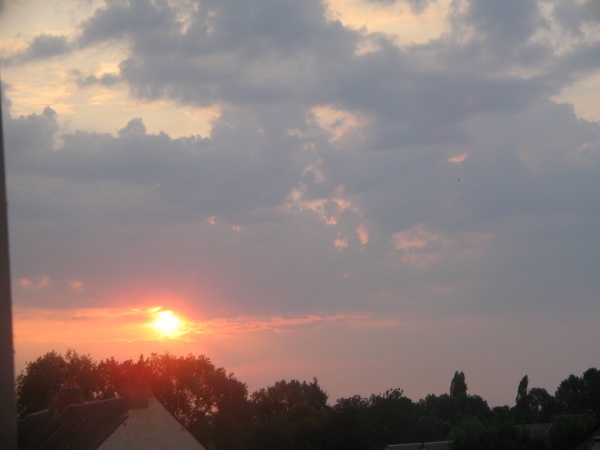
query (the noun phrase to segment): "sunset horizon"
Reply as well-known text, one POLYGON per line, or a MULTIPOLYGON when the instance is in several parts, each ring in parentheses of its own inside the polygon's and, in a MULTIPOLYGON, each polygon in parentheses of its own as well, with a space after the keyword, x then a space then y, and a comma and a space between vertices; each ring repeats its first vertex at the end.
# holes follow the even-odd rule
POLYGON ((10 241, 16 374, 46 352, 73 349, 94 359, 136 360, 140 354, 204 355, 233 374, 253 392, 282 380, 317 380, 333 401, 356 394, 365 397, 399 387, 411 400, 447 393, 455 370, 465 373, 470 391, 494 406, 514 405, 517 387, 523 377, 552 394, 570 374, 580 375, 600 361, 600 258, 600 8, 595 1, 381 0, 232 0, 74 1, 0 0, 0 58, 10 241))

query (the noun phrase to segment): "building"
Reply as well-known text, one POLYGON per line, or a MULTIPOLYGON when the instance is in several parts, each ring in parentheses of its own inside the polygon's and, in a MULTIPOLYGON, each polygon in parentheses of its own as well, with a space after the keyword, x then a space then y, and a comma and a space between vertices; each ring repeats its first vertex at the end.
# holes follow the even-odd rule
POLYGON ((168 449, 193 450, 206 450, 204 446, 156 399, 146 387, 137 387, 129 390, 127 397, 83 403, 81 391, 74 389, 57 392, 51 397, 50 409, 29 415, 19 423, 18 432, 19 450, 116 450, 129 449, 159 450, 168 449))
POLYGON ((580 442, 576 446, 572 447, 575 450, 600 450, 600 426, 598 426, 593 429, 593 431, 589 434, 580 442))

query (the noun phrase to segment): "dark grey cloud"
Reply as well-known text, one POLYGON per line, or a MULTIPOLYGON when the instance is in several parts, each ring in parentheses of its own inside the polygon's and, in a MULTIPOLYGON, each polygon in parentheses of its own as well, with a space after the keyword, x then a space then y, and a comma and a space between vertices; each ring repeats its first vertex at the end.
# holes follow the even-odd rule
POLYGON ((561 2, 553 6, 553 17, 557 19, 564 28, 576 35, 581 35, 582 31, 582 26, 589 24, 600 21, 600 5, 595 0, 587 0, 583 2, 561 2))
POLYGON ((413 12, 419 14, 426 10, 429 5, 437 2, 437 0, 367 0, 368 3, 386 5, 391 5, 399 3, 404 3, 408 4, 413 12))
POLYGON ((82 23, 83 29, 78 41, 83 46, 102 41, 118 39, 133 35, 153 37, 152 41, 156 43, 156 38, 162 34, 165 36, 169 36, 169 26, 175 24, 174 9, 170 7, 167 2, 161 0, 144 2, 127 0, 129 1, 117 2, 107 1, 104 7, 99 8, 91 18, 82 23))
POLYGON ((486 36, 490 41, 497 39, 503 42, 510 42, 516 44, 526 41, 533 33, 539 25, 540 16, 538 3, 534 0, 509 0, 502 2, 494 2, 487 0, 471 0, 468 4, 468 9, 465 17, 469 24, 476 27, 479 35, 486 36))
POLYGON ((9 57, 5 60, 7 64, 20 63, 24 63, 52 58, 67 54, 72 51, 72 45, 68 36, 64 35, 52 35, 42 33, 34 38, 26 49, 9 57))
MULTIPOLYGON (((81 25, 78 46, 90 46, 119 40, 127 44, 128 54, 115 74, 71 74, 81 88, 126 83, 135 97, 145 101, 163 100, 196 106, 219 105, 221 112, 207 136, 171 137, 167 132, 149 133, 142 117, 133 118, 113 134, 63 130, 53 109, 24 117, 7 116, 11 201, 19 253, 15 271, 47 271, 58 251, 68 256, 68 268, 55 267, 57 278, 79 268, 99 285, 124 285, 129 277, 148 277, 195 292, 210 286, 224 304, 239 311, 261 310, 298 311, 371 308, 384 290, 390 311, 423 304, 444 309, 514 311, 523 303, 533 310, 538 305, 559 310, 574 307, 563 299, 567 296, 583 308, 590 308, 600 285, 588 267, 597 269, 598 189, 600 134, 598 123, 578 118, 572 107, 551 102, 550 97, 583 75, 597 71, 597 42, 589 38, 559 51, 538 32, 548 25, 536 1, 455 2, 449 33, 427 43, 399 48, 390 37, 347 29, 341 23, 327 20, 322 1, 283 2, 269 1, 206 1, 189 8, 166 2, 108 2, 81 25), (357 119, 348 132, 334 138, 320 122, 314 109, 325 106, 357 119), (368 229, 368 242, 361 242, 357 228, 368 229), (32 241, 31 235, 52 236, 54 240, 32 241), (360 51, 368 42, 372 51, 360 51)), ((565 28, 581 29, 583 11, 576 7, 556 13, 565 28)), ((339 131, 349 119, 335 119, 339 131)))
POLYGON ((117 74, 109 73, 105 73, 100 76, 92 75, 83 75, 79 70, 75 70, 71 72, 71 73, 79 87, 87 87, 95 85, 101 85, 107 87, 113 86, 121 81, 121 77, 117 74))

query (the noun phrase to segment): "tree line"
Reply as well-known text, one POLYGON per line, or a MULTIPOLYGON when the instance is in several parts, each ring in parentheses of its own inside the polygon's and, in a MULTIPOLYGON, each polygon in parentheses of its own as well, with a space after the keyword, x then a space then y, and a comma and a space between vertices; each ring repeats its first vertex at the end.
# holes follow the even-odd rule
POLYGON ((560 383, 553 396, 543 388, 531 387, 526 374, 517 386, 514 406, 491 407, 481 396, 469 394, 464 372, 455 371, 448 394, 437 395, 431 394, 417 401, 407 398, 399 387, 366 397, 357 395, 338 399, 332 404, 316 378, 310 381, 282 380, 249 394, 246 384, 224 369, 216 366, 204 355, 175 356, 169 353, 141 356, 136 360, 117 361, 113 357, 96 363, 91 357, 69 349, 65 355, 52 351, 27 364, 16 380, 16 392, 19 418, 47 409, 51 392, 59 389, 76 388, 82 390, 85 402, 122 396, 127 386, 142 383, 149 384, 154 394, 169 411, 184 424, 206 447, 221 450, 273 450, 283 448, 309 450, 382 450, 387 444, 451 440, 456 450, 487 449, 509 450, 529 449, 549 450, 568 449, 589 432, 600 421, 600 371, 591 367, 580 376, 572 375, 560 383), (536 433, 528 424, 546 422, 554 424, 547 433, 536 433))

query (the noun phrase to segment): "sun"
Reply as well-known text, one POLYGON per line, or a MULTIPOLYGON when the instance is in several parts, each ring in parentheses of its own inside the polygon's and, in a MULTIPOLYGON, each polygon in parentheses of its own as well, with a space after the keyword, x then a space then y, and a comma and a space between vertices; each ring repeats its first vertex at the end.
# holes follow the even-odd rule
POLYGON ((164 335, 173 337, 179 334, 181 326, 181 320, 170 310, 163 311, 158 311, 156 314, 156 320, 150 324, 164 335))

